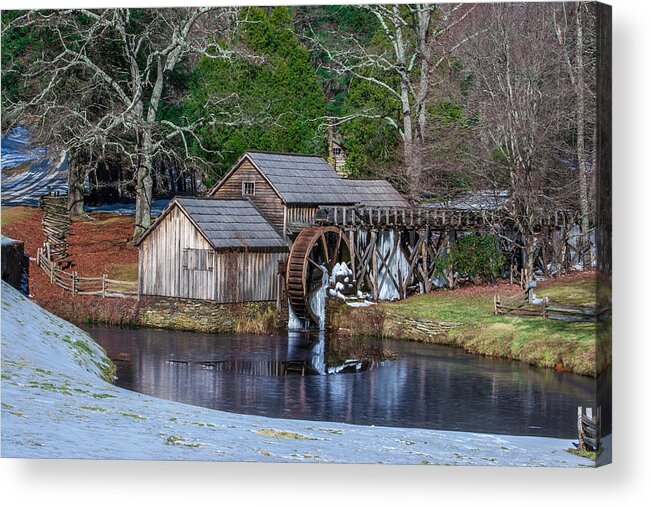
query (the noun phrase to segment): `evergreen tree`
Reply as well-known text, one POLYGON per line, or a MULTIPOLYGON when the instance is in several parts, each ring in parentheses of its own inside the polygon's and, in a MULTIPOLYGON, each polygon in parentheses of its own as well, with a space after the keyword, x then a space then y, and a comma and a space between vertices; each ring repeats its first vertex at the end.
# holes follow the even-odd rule
POLYGON ((200 60, 193 75, 184 113, 191 119, 200 117, 227 118, 231 119, 202 127, 199 131, 195 149, 208 150, 212 165, 207 175, 207 184, 213 184, 248 150, 263 150, 325 155, 325 120, 326 102, 315 71, 311 65, 309 52, 297 39, 293 30, 290 10, 284 6, 267 9, 253 7, 244 10, 240 15, 243 21, 239 44, 244 48, 240 55, 228 61, 214 59, 207 54, 200 60))

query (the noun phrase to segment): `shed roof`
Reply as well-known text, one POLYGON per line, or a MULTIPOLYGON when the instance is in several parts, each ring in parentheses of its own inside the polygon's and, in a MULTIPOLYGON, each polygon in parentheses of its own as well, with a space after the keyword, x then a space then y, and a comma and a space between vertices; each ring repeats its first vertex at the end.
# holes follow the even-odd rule
POLYGON ((229 200, 182 198, 177 197, 171 201, 167 209, 141 238, 138 243, 142 242, 146 235, 157 226, 174 206, 179 206, 188 217, 215 249, 284 249, 288 246, 286 241, 261 214, 251 202, 246 200, 229 200))
POLYGON ((359 180, 350 179, 344 180, 348 186, 356 202, 361 205, 372 207, 409 207, 410 205, 392 185, 387 180, 359 180))
POLYGON ((346 183, 324 159, 318 156, 261 152, 251 151, 246 154, 255 165, 263 174, 287 204, 355 204, 355 199, 346 183))

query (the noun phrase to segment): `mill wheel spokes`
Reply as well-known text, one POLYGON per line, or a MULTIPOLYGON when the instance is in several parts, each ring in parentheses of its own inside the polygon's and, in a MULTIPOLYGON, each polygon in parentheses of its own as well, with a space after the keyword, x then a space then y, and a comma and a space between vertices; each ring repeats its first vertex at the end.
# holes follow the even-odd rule
POLYGON ((312 226, 303 230, 295 240, 288 259, 287 276, 288 295, 292 308, 299 318, 305 319, 309 318, 314 323, 319 324, 319 317, 315 314, 312 303, 313 299, 324 284, 324 277, 330 275, 336 263, 350 260, 350 250, 348 241, 342 230, 335 227, 322 227, 312 226))

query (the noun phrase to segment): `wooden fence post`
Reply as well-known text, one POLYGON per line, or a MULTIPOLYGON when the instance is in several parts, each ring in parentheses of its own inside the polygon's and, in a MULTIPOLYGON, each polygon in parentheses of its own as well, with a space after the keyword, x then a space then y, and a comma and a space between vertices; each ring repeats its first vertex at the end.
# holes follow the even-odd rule
POLYGON ((106 297, 106 274, 103 274, 102 277, 102 297, 106 297))
POLYGON ((591 450, 597 452, 600 447, 600 440, 601 436, 600 431, 600 419, 601 415, 599 406, 596 408, 593 415, 593 411, 591 407, 585 407, 585 417, 584 414, 584 408, 580 405, 577 410, 577 425, 579 441, 578 442, 578 450, 591 450))
POLYGON ((72 281, 72 294, 75 295, 76 295, 76 283, 77 273, 73 271, 71 279, 72 281))

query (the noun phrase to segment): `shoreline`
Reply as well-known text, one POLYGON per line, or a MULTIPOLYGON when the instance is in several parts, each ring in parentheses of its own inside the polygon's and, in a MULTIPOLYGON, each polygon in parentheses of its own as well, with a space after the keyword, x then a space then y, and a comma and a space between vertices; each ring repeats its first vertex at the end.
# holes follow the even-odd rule
MULTIPOLYGON (((492 312, 492 294, 518 290, 507 284, 497 284, 493 286, 473 286, 463 289, 435 291, 394 302, 383 302, 363 307, 352 307, 333 301, 328 307, 328 326, 331 331, 342 336, 363 336, 422 342, 459 348, 470 354, 517 361, 544 369, 553 369, 560 373, 571 373, 595 378, 610 368, 610 334, 604 326, 612 325, 610 321, 599 323, 580 323, 556 321, 550 319, 496 316, 492 312)), ((595 299, 596 281, 594 272, 584 272, 552 279, 543 283, 540 291, 541 295, 552 294, 556 299, 571 294, 579 300, 595 299)))
MULTIPOLYGON (((349 308, 340 319, 331 309, 337 305, 329 304, 328 327, 336 333, 420 341, 461 348, 471 354, 520 361, 537 367, 595 377, 610 365, 610 340, 608 331, 598 336, 595 324, 571 324, 530 319, 526 322, 519 318, 496 317, 492 315, 492 296, 496 291, 505 295, 520 290, 515 286, 500 284, 493 286, 479 286, 451 291, 441 290, 422 295, 415 295, 398 302, 384 302, 364 308, 349 308)), ((205 310, 202 323, 191 316, 196 310, 194 301, 164 301, 159 305, 139 308, 136 300, 118 299, 84 296, 74 296, 51 284, 41 269, 31 262, 29 282, 36 302, 44 308, 77 325, 103 325, 119 327, 152 327, 171 330, 238 333, 249 332, 268 334, 274 329, 280 330, 287 314, 255 304, 205 310)), ((138 254, 129 244, 131 225, 123 216, 99 213, 95 221, 72 222, 78 233, 71 235, 70 250, 76 261, 81 263, 78 269, 85 274, 98 273, 118 267, 125 273, 132 273, 138 254), (96 241, 88 242, 100 228, 111 232, 96 241), (107 248, 118 255, 106 256, 107 248)), ((39 220, 41 210, 17 207, 9 215, 3 209, 3 231, 25 242, 25 250, 32 255, 42 242, 42 232, 39 220)), ((596 274, 588 272, 576 275, 567 275, 543 284, 551 285, 550 293, 557 302, 581 296, 585 302, 595 301, 596 293, 596 274)))
POLYGON ((229 413, 154 398, 116 387, 103 379, 108 367, 108 359, 87 333, 45 311, 4 283, 2 287, 2 354, 3 358, 2 403, 2 457, 232 461, 485 465, 560 466, 565 467, 594 466, 593 461, 568 453, 573 441, 552 438, 361 426, 339 423, 278 419, 229 413))

